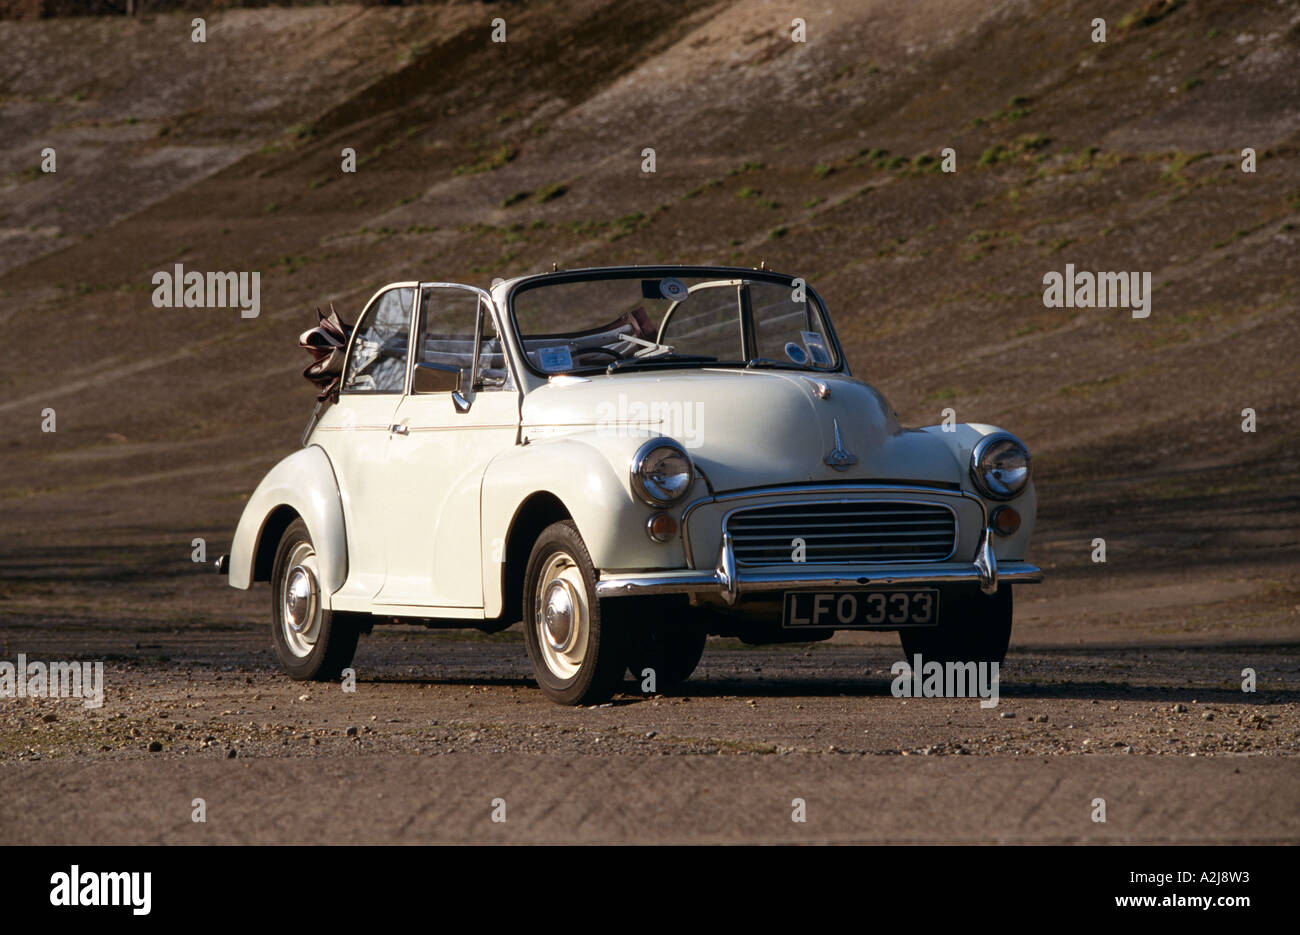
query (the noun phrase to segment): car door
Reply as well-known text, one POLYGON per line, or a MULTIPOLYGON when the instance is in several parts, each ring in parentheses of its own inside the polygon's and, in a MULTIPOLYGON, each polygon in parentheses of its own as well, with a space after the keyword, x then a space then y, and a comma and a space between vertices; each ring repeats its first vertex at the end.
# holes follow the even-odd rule
POLYGON ((353 331, 336 404, 324 411, 312 437, 325 450, 334 469, 342 503, 348 544, 348 578, 335 603, 341 608, 351 599, 359 610, 379 591, 385 578, 386 496, 385 474, 390 431, 408 379, 408 350, 417 283, 398 284, 377 294, 366 307, 353 331))
POLYGON ((447 608, 482 608, 483 590, 480 494, 485 467, 498 453, 516 444, 519 419, 519 394, 493 321, 491 300, 486 293, 466 285, 422 284, 418 299, 411 387, 398 406, 387 453, 388 535, 386 539, 386 579, 376 603, 447 608))

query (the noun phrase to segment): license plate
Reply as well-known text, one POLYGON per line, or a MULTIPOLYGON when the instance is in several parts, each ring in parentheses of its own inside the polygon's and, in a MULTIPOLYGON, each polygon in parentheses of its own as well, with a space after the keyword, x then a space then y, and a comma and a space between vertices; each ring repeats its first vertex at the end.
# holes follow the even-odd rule
POLYGON ((784 598, 783 624, 784 628, 857 629, 888 629, 931 626, 938 624, 939 591, 932 588, 816 592, 802 591, 786 592, 784 598))

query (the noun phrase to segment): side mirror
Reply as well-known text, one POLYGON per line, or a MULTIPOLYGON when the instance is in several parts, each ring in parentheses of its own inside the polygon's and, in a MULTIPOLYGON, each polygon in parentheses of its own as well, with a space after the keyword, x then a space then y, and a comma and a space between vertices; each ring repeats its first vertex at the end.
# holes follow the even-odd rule
POLYGON ((470 401, 465 395, 466 370, 452 365, 429 362, 415 364, 412 381, 412 394, 451 393, 456 410, 461 413, 467 412, 470 407, 470 401))

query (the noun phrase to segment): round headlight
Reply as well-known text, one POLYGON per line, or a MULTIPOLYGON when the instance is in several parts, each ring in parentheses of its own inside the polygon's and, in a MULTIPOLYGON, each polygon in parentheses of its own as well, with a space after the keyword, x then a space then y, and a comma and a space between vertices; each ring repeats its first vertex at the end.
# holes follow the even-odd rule
POLYGON ((1010 499, 1018 495, 1025 489, 1030 477, 1030 456, 1026 447, 1015 437, 1005 433, 995 433, 981 439, 972 452, 971 475, 976 487, 987 497, 998 500, 1010 499))
POLYGON ((693 482, 693 465, 685 450, 677 443, 668 438, 660 437, 648 441, 639 448, 631 462, 631 482, 634 492, 643 500, 652 506, 665 507, 682 499, 689 491, 693 482))

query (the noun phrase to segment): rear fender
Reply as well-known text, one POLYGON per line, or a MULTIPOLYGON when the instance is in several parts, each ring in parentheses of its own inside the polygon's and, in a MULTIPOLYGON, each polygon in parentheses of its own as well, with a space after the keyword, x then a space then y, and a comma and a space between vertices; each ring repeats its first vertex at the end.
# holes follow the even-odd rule
POLYGON ((322 591, 326 598, 343 585, 347 575, 347 548, 344 518, 335 475, 328 457, 320 446, 309 446, 293 453, 274 466, 251 495, 236 529, 230 556, 229 584, 246 591, 254 581, 269 580, 271 562, 282 531, 295 515, 304 519, 317 554, 322 591))

